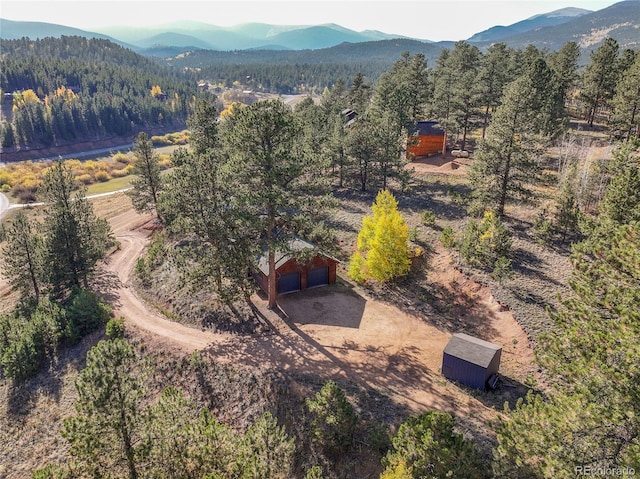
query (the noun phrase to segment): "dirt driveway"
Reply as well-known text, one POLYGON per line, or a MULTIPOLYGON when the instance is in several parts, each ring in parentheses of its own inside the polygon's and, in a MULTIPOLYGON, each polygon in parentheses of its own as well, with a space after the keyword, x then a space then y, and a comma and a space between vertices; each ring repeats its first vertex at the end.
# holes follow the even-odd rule
MULTIPOLYGON (((442 377, 440 371, 443 350, 451 335, 451 331, 431 325, 428 318, 412 316, 393 305, 369 297, 364 292, 341 280, 335 285, 284 296, 279 299, 279 311, 267 310, 265 298, 255 294, 252 299, 263 320, 270 325, 270 333, 247 336, 212 332, 185 326, 168 320, 141 301, 129 285, 135 261, 145 245, 149 234, 147 219, 129 211, 109 220, 122 248, 110 257, 107 267, 114 278, 113 300, 116 314, 124 316, 131 327, 151 345, 189 352, 199 350, 217 362, 253 368, 276 368, 280 370, 313 374, 326 378, 344 378, 381 391, 416 412, 432 408, 466 416, 482 423, 494 419, 504 400, 499 393, 475 393, 455 385, 442 377)), ((432 265, 432 275, 446 287, 462 288, 476 299, 466 316, 473 325, 481 324, 480 336, 504 346, 501 372, 517 385, 522 382, 524 372, 533 365, 533 356, 525 334, 511 314, 494 301, 488 289, 463 280, 442 251, 432 265)))

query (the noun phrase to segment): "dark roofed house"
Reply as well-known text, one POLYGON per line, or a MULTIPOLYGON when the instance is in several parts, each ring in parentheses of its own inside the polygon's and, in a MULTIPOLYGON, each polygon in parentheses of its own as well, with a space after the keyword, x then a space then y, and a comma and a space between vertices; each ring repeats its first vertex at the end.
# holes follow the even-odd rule
MULTIPOLYGON (((277 294, 283 294, 335 283, 336 279, 336 268, 338 260, 320 252, 315 252, 308 260, 302 261, 295 258, 297 252, 301 252, 305 250, 312 251, 316 249, 314 245, 296 237, 291 241, 287 252, 276 252, 275 260, 277 284, 277 294)), ((268 292, 268 257, 266 253, 259 259, 258 268, 254 276, 263 291, 268 292)))
POLYGON ((477 389, 486 389, 489 379, 498 373, 502 347, 463 333, 455 333, 443 351, 442 374, 447 378, 477 389))

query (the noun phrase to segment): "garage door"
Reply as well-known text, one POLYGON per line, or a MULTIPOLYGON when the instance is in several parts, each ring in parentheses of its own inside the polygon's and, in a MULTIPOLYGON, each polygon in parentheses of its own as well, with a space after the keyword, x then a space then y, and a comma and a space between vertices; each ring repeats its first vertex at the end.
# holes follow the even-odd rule
POLYGON ((310 288, 316 286, 328 285, 328 266, 324 266, 326 267, 315 268, 308 271, 307 282, 307 287, 310 288))
POLYGON ((300 289, 300 272, 295 272, 282 275, 278 280, 278 293, 282 294, 301 290, 300 289))

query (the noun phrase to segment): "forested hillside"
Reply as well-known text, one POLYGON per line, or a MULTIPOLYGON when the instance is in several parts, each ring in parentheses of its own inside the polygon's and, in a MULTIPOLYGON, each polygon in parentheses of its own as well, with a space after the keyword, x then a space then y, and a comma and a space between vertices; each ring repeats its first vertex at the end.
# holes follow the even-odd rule
MULTIPOLYGON (((197 69, 203 77, 211 81, 230 84, 237 80, 243 83, 248 76, 252 77, 251 87, 264 91, 285 94, 316 92, 321 93, 326 86, 331 86, 339 79, 350 79, 360 72, 372 82, 391 67, 396 59, 405 51, 413 55, 421 53, 431 65, 445 46, 453 46, 447 43, 432 44, 410 39, 387 40, 352 44, 346 43, 330 48, 315 50, 293 51, 265 50, 248 50, 227 52, 206 50, 199 50, 186 53, 175 54, 165 60, 169 65, 180 68, 197 69)), ((144 53, 152 55, 169 53, 165 51, 154 52, 150 50, 144 53)))
POLYGON ((0 63, 0 88, 3 94, 3 121, 0 127, 0 141, 4 149, 39 146, 50 146, 83 139, 130 135, 143 128, 168 125, 183 126, 198 94, 196 82, 184 75, 105 40, 76 37, 63 37, 59 39, 49 38, 34 41, 27 39, 0 41, 0 48, 3 54, 0 63))

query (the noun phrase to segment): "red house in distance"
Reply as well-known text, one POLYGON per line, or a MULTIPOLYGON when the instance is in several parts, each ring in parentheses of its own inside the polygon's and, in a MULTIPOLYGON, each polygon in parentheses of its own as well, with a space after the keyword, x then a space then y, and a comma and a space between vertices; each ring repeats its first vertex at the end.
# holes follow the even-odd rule
POLYGON ((409 160, 420 157, 423 157, 442 152, 445 134, 444 130, 436 127, 437 121, 419 121, 417 124, 417 135, 409 136, 406 153, 409 160))

